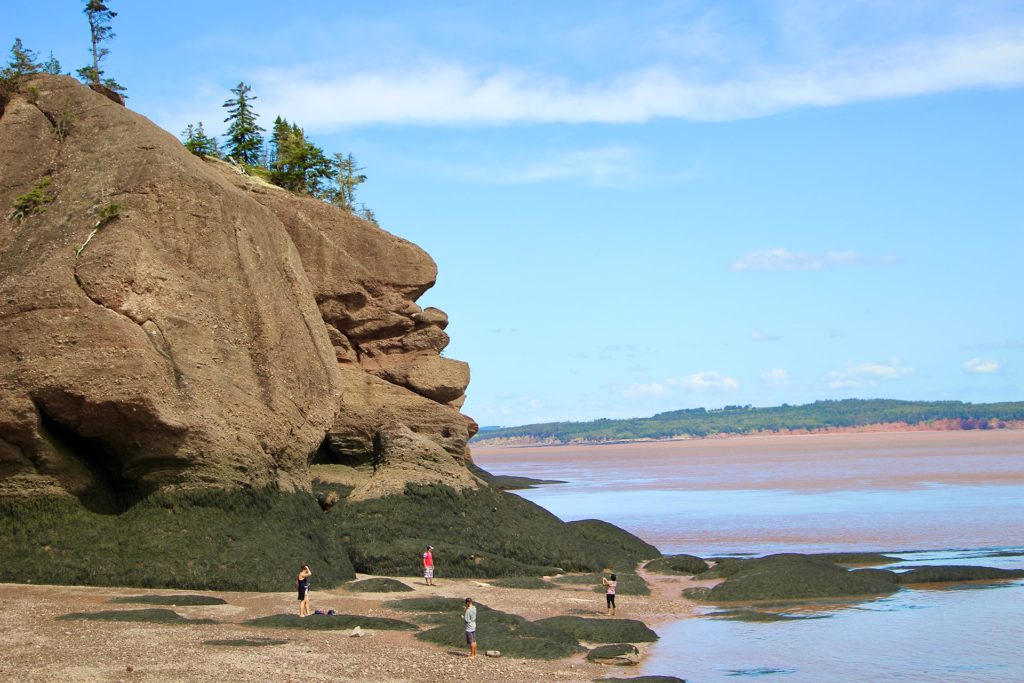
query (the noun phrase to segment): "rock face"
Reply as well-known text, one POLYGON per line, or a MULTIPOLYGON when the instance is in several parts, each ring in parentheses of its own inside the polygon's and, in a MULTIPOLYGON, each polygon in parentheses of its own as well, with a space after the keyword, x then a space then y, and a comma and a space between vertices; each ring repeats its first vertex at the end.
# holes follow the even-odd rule
POLYGON ((195 157, 153 123, 67 77, 39 75, 4 97, 0 110, 0 324, 0 497, 69 495, 96 509, 116 508, 120 500, 159 489, 274 486, 284 490, 309 490, 311 459, 356 464, 381 459, 411 467, 417 453, 448 457, 444 468, 464 469, 466 442, 476 425, 458 412, 470 377, 466 364, 439 356, 448 342, 446 314, 414 303, 435 282, 436 265, 420 248, 323 202, 300 197, 237 173, 226 164, 195 157), (40 186, 49 200, 16 214, 7 210, 40 186))

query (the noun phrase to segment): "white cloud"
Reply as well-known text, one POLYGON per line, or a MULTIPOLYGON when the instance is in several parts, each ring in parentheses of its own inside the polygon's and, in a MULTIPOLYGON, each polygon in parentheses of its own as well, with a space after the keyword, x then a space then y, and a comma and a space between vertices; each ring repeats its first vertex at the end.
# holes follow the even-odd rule
POLYGON ((784 247, 752 251, 733 261, 730 267, 733 271, 821 271, 828 268, 879 265, 887 265, 896 261, 892 255, 879 259, 869 259, 854 251, 827 251, 821 254, 793 251, 784 247))
POLYGON ((995 360, 979 358, 973 358, 964 363, 964 370, 971 373, 980 374, 984 374, 993 373, 999 370, 1000 366, 999 362, 995 360))
POLYGON ((723 375, 714 371, 704 371, 678 378, 671 378, 660 381, 632 384, 623 391, 623 395, 628 398, 642 398, 652 396, 662 396, 671 393, 720 393, 733 391, 739 388, 739 383, 736 378, 723 375))
POLYGON ((756 330, 751 333, 751 340, 757 342, 768 342, 779 341, 782 337, 756 330))
POLYGON ((827 386, 831 389, 837 389, 860 388, 874 386, 880 381, 895 380, 911 374, 915 371, 913 367, 902 364, 900 358, 893 358, 887 363, 864 363, 857 365, 850 364, 844 369, 829 372, 827 376, 827 386))
POLYGON ((450 60, 398 65, 390 69, 353 71, 349 68, 282 69, 253 74, 264 110, 277 112, 314 129, 373 124, 484 125, 512 123, 641 123, 657 118, 720 121, 759 117, 808 106, 835 106, 864 101, 917 96, 971 88, 1000 88, 1024 85, 1024 28, 1012 26, 969 34, 929 37, 893 46, 864 46, 859 49, 826 51, 798 63, 769 66, 755 59, 745 70, 725 77, 711 78, 694 75, 691 65, 674 65, 664 58, 647 66, 603 80, 576 83, 567 77, 503 67, 481 70, 450 60))
POLYGON ((774 386, 779 387, 787 385, 790 379, 789 373, 785 369, 779 368, 760 372, 760 378, 763 383, 774 386))

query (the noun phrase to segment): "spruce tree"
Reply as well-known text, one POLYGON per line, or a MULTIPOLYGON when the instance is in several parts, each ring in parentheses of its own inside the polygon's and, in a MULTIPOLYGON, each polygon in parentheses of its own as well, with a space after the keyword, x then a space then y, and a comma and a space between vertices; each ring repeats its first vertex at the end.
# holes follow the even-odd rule
POLYGON ((24 47, 22 40, 16 37, 11 49, 11 56, 7 66, 2 70, 2 77, 6 80, 10 80, 20 78, 21 76, 39 73, 42 67, 37 60, 37 55, 32 51, 24 47))
POLYGON ((51 51, 47 60, 42 65, 42 72, 55 75, 61 75, 62 69, 60 62, 56 59, 51 51))
POLYGON ((186 128, 182 133, 183 145, 194 154, 201 157, 206 156, 220 157, 217 143, 215 138, 206 134, 201 120, 195 127, 193 124, 188 124, 186 128))
POLYGON ((224 145, 224 153, 238 162, 253 166, 259 164, 263 139, 260 133, 265 130, 256 124, 258 116, 249 104, 258 97, 251 95, 251 87, 242 82, 230 91, 236 96, 224 102, 223 107, 228 109, 228 116, 224 121, 230 124, 225 134, 227 139, 224 145))
MULTIPOLYGON (((355 194, 357 186, 366 181, 367 176, 359 173, 363 168, 358 166, 356 161, 351 153, 344 155, 340 153, 334 153, 334 166, 336 173, 335 179, 336 187, 328 198, 330 202, 352 213, 356 213, 355 204, 355 194)), ((370 211, 363 206, 364 211, 370 211)))
POLYGON ((77 73, 83 81, 94 86, 103 86, 115 92, 121 93, 126 89, 111 78, 103 78, 104 71, 100 66, 109 53, 109 49, 102 45, 116 36, 109 23, 118 15, 115 11, 110 10, 102 0, 87 0, 84 12, 87 16, 90 27, 92 64, 78 69, 77 73))

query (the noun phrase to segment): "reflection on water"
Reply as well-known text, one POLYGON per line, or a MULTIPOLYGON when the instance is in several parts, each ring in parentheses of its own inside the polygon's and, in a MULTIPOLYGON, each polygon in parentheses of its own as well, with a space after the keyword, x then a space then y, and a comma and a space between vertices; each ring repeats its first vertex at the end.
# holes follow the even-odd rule
POLYGON ((903 590, 889 597, 830 608, 822 604, 790 607, 787 616, 806 614, 821 618, 760 622, 713 619, 687 619, 659 628, 660 641, 651 647, 642 673, 684 676, 691 683, 722 681, 737 675, 770 675, 786 682, 825 681, 1024 681, 1024 645, 1020 642, 1024 620, 1024 582, 989 584, 983 590, 903 590))
MULTIPOLYGON (((884 551, 900 560, 886 568, 901 570, 929 564, 978 565, 1024 569, 1024 437, 1006 435, 988 452, 958 436, 946 450, 944 438, 928 436, 924 451, 918 438, 872 436, 871 451, 859 460, 854 439, 829 470, 830 455, 812 441, 799 463, 774 440, 763 441, 771 452, 755 452, 756 443, 736 447, 735 461, 718 452, 714 461, 694 456, 639 459, 625 444, 618 455, 606 448, 601 458, 559 457, 558 449, 523 460, 513 451, 478 459, 494 473, 568 481, 519 493, 566 520, 600 518, 624 527, 668 553, 687 552, 705 557, 796 552, 884 551), (798 486, 802 468, 811 468, 818 487, 798 486), (731 479, 745 488, 728 488, 731 479), (970 482, 961 476, 973 471, 970 482)), ((861 601, 793 603, 724 610, 708 605, 702 618, 686 619, 657 628, 662 639, 651 647, 639 673, 675 675, 696 683, 754 678, 791 682, 843 681, 986 682, 1024 681, 1024 581, 904 589, 888 597, 861 601)))

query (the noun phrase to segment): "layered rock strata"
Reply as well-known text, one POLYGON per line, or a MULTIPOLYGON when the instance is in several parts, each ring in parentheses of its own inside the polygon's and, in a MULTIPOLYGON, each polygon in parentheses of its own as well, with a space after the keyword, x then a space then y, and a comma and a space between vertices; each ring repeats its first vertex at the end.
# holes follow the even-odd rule
POLYGON ((458 486, 476 484, 459 473, 475 424, 459 412, 470 376, 467 364, 439 356, 448 343, 446 314, 414 303, 435 282, 436 266, 423 250, 335 207, 269 186, 224 164, 194 157, 173 137, 139 115, 65 77, 37 76, 4 96, 0 116, 0 205, 5 213, 0 234, 0 496, 71 495, 98 509, 156 489, 210 487, 275 487, 285 490, 308 490, 313 459, 356 465, 400 463, 408 471, 416 453, 423 453, 433 477, 444 469, 458 486), (43 200, 25 211, 26 199, 35 189, 43 200))

